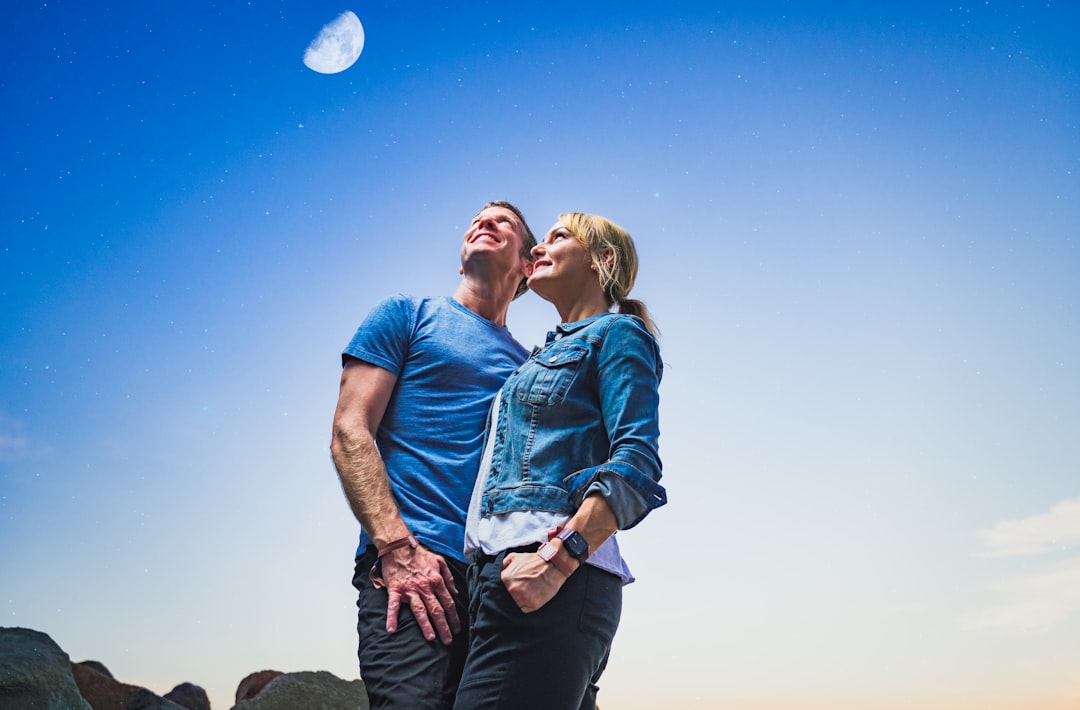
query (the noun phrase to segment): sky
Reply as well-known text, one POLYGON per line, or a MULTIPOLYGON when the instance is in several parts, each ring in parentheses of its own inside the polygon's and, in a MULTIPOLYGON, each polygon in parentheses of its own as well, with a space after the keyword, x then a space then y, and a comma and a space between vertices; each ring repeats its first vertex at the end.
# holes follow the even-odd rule
MULTIPOLYGON (((1080 9, 1068 2, 565 2, 524 3, 130 2, 7 2, 4 6, 0 97, 0 624, 45 631, 76 661, 98 659, 119 679, 163 694, 184 680, 206 687, 215 708, 230 708, 238 681, 254 670, 325 670, 356 679, 354 592, 350 583, 357 532, 327 451, 343 347, 374 302, 388 294, 449 295, 457 284, 460 235, 486 200, 512 200, 541 233, 565 210, 607 215, 634 235, 642 263, 633 295, 647 302, 662 332, 661 451, 669 503, 619 539, 638 581, 625 589, 623 618, 599 697, 604 710, 664 707, 757 710, 1063 710, 1080 706, 1080 52, 1080 9), (366 41, 355 64, 335 74, 312 71, 302 57, 322 28, 348 9, 362 22, 366 41)), ((529 294, 510 307, 509 328, 529 348, 558 321, 552 306, 529 294)))

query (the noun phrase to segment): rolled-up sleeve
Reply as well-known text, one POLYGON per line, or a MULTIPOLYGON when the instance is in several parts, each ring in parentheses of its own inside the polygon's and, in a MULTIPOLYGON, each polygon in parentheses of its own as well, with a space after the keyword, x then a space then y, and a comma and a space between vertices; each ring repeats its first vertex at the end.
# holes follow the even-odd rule
POLYGON ((659 387, 663 367, 656 341, 638 318, 619 318, 614 320, 600 347, 597 374, 602 413, 610 444, 610 458, 602 464, 577 471, 567 477, 568 488, 575 506, 579 506, 584 497, 595 492, 603 495, 614 513, 620 529, 628 529, 636 525, 650 512, 667 503, 666 492, 659 482, 663 471, 658 451, 659 427, 659 387))

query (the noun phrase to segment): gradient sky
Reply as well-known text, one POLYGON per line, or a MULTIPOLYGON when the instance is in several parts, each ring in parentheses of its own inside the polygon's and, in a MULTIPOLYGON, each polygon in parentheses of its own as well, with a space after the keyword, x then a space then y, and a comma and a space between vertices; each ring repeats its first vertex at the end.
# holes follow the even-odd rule
MULTIPOLYGON (((341 494, 327 451, 343 347, 370 306, 387 293, 450 294, 457 281, 459 238, 472 215, 489 198, 515 201, 539 232, 569 209, 607 215, 635 235, 643 264, 634 294, 648 303, 663 333, 662 452, 670 503, 620 539, 639 581, 626 589, 623 620, 599 697, 604 708, 1055 710, 1080 707, 1080 37, 1080 9, 1070 3, 564 2, 525 3, 71 2, 6 3, 3 7, 0 137, 0 623, 46 631, 76 660, 99 659, 121 680, 164 693, 185 680, 206 687, 216 708, 227 708, 247 672, 320 670, 357 678, 351 562, 358 528, 341 494), (363 22, 367 40, 358 62, 341 74, 316 74, 301 63, 307 43, 346 8, 363 22)), ((551 305, 527 295, 510 309, 511 331, 530 347, 558 320, 551 305)))

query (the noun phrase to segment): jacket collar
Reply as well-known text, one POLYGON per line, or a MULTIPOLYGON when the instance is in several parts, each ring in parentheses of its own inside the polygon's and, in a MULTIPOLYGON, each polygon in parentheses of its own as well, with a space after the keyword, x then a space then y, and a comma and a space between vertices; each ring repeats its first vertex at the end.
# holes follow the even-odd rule
POLYGON ((601 318, 612 315, 611 313, 601 313, 581 320, 570 323, 561 323, 556 326, 556 332, 563 335, 568 335, 576 332, 586 327, 601 318))

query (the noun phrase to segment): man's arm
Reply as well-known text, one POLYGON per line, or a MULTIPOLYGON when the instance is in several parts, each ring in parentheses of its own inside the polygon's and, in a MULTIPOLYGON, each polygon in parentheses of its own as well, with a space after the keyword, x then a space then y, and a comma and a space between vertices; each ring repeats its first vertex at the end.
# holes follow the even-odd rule
MULTIPOLYGON (((396 383, 396 376, 383 368, 349 357, 343 369, 337 406, 334 416, 331 452, 346 498, 355 516, 380 550, 410 534, 393 497, 388 477, 374 438, 396 383)), ((460 623, 451 594, 458 592, 444 558, 421 547, 404 546, 389 552, 381 558, 382 573, 388 591, 387 632, 394 633, 397 628, 398 611, 403 600, 407 603, 426 638, 431 642, 437 635, 444 644, 451 643, 453 634, 460 630, 460 623)))

